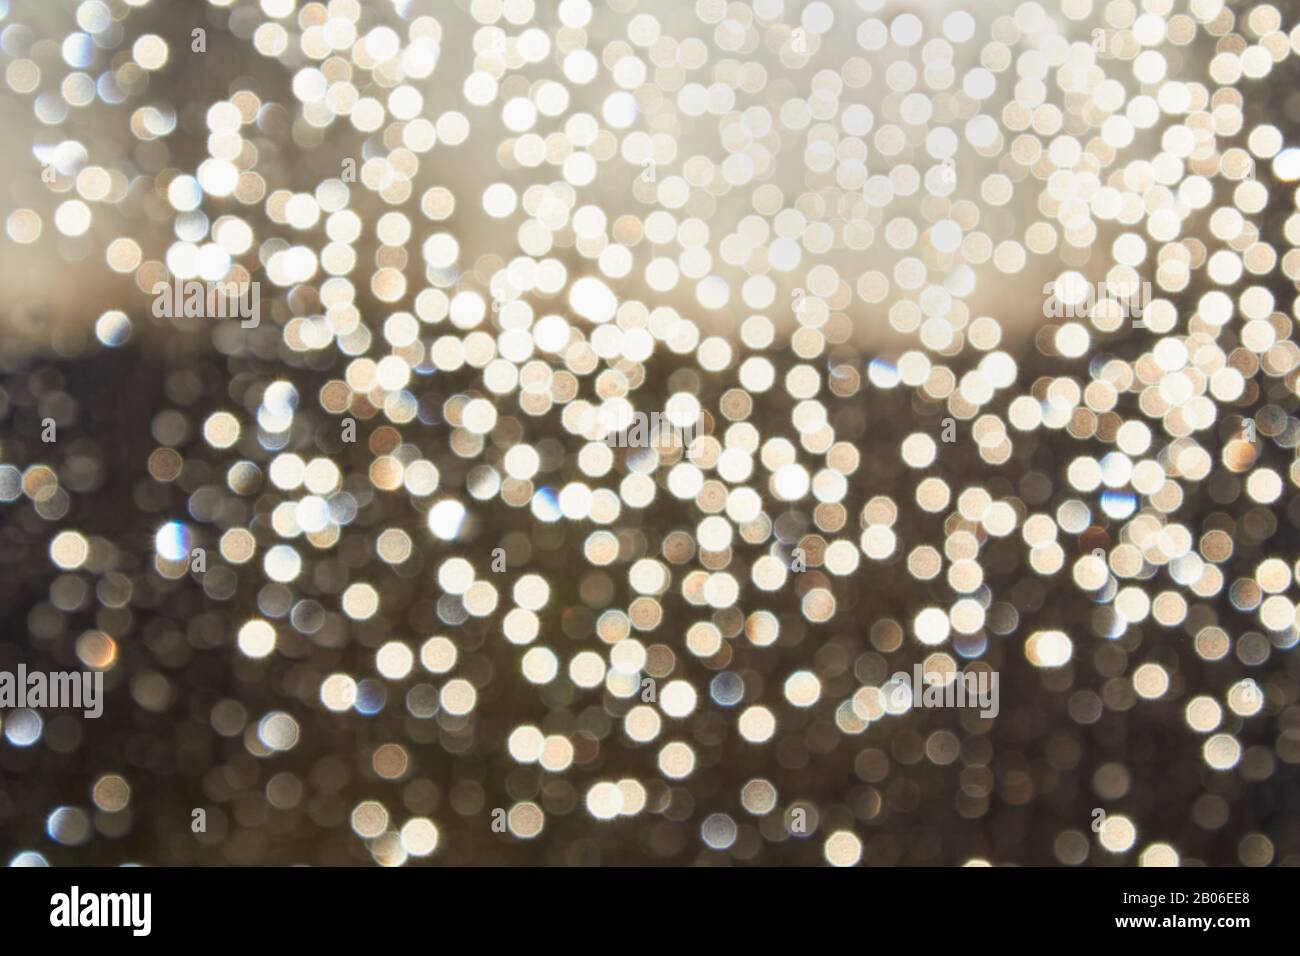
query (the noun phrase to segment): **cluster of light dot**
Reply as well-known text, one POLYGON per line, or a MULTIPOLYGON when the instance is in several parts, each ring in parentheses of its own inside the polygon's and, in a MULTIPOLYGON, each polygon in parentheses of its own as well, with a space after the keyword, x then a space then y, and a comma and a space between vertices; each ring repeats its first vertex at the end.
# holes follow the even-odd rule
MULTIPOLYGON (((389 583, 420 553, 438 599, 439 634, 392 633, 362 670, 321 675, 315 700, 260 714, 213 713, 213 726, 267 760, 300 744, 306 709, 374 714, 389 706, 471 736, 485 674, 468 663, 457 629, 481 618, 513 654, 536 716, 487 746, 571 782, 594 822, 663 810, 671 785, 692 778, 705 754, 691 720, 712 710, 744 747, 769 747, 822 711, 846 740, 911 719, 888 691, 889 664, 918 656, 931 674, 981 668, 991 643, 1012 643, 1082 726, 1113 712, 1176 699, 1207 769, 1258 778, 1300 758, 1294 738, 1247 750, 1238 730, 1282 692, 1227 668, 1214 692, 1194 693, 1160 642, 1189 639, 1199 660, 1259 667, 1297 643, 1297 554, 1280 551, 1245 569, 1233 560, 1240 536, 1276 549, 1297 482, 1295 303, 1277 295, 1300 278, 1300 144, 1248 107, 1249 94, 1300 49, 1274 5, 1230 8, 1219 0, 1011 3, 920 15, 891 4, 698 0, 673 14, 634 2, 470 0, 467 14, 380 14, 355 0, 209 0, 239 40, 287 72, 280 99, 244 88, 206 106, 203 159, 136 177, 74 136, 80 113, 115 108, 139 147, 193 137, 155 79, 189 52, 138 26, 156 3, 82 0, 51 78, 32 30, 7 16, 5 82, 46 128, 31 152, 46 174, 40 202, 6 214, 10 242, 93 236, 110 271, 131 277, 142 296, 101 313, 93 334, 110 349, 147 330, 147 295, 172 279, 263 283, 262 327, 212 329, 218 352, 284 361, 295 374, 238 373, 221 409, 159 413, 148 474, 171 484, 197 459, 214 474, 154 536, 153 573, 185 579, 196 541, 214 543, 201 586, 218 602, 260 577, 256 614, 231 622, 234 651, 253 662, 274 659, 288 631, 341 643, 351 627, 386 618, 389 583), (839 672, 809 657, 760 688, 746 686, 745 669, 782 642, 777 596, 793 592, 810 635, 854 626, 840 606, 888 573, 903 574, 931 597, 898 617, 860 620, 873 650, 839 672), (524 525, 564 525, 581 603, 594 613, 593 635, 580 646, 566 636, 554 580, 529 570, 530 536, 483 542, 476 521, 502 508, 524 525), (620 731, 597 745, 644 751, 637 776, 582 775, 591 743, 543 729, 550 700, 604 700, 620 731), (1017 576, 1087 593, 1092 619, 1038 626, 990 583, 989 548, 1014 542, 1017 576), (871 440, 873 400, 901 388, 924 413, 889 448, 871 440), (609 425, 654 410, 671 425, 650 448, 610 448, 609 425), (277 150, 334 157, 337 172, 305 186, 277 150), (374 528, 358 519, 378 499, 404 500, 419 519, 374 528), (145 210, 168 230, 118 235, 114 208, 145 210), (352 471, 334 436, 350 422, 370 464, 352 471), (842 408, 856 401, 868 422, 846 438, 842 408), (973 447, 984 474, 952 466, 954 449, 973 447), (1102 692, 1073 688, 1075 669, 1103 674, 1102 692), (892 461, 894 482, 873 489, 871 463, 892 461), (1055 473, 1023 454, 1051 440, 1055 473), (1204 486, 1213 513, 1190 513, 1187 497, 1204 486), (1143 284, 1151 290, 1135 327, 1130 304, 1143 284), (305 391, 301 369, 328 369, 305 391), (1046 292, 1067 312, 1045 318, 1046 292), (1039 377, 1021 374, 1027 344, 1039 377), (362 528, 368 553, 345 549, 362 528)), ((703 847, 738 848, 747 815, 772 842, 816 831, 819 810, 757 778, 699 811, 703 847)), ((129 605, 130 579, 107 571, 112 544, 69 528, 51 536, 52 605, 76 607, 90 578, 106 607, 129 605)), ((438 822, 373 798, 353 807, 349 825, 384 865, 438 852, 438 822)), ((1091 845, 1156 866, 1179 862, 1176 846, 1143 840, 1131 818, 1114 812, 1096 835, 1065 829, 1052 850, 1060 862, 1083 862, 1091 845)), ((51 466, 0 464, 0 501, 26 499, 51 523, 64 517, 69 493, 51 466)), ((969 816, 989 801, 988 754, 965 754, 980 722, 955 721, 926 739, 928 761, 968 763, 969 816)), ((843 814, 816 835, 830 864, 859 863, 869 834, 843 814)), ((524 841, 543 834, 550 815, 535 798, 507 805, 506 830, 524 841)), ((50 838, 71 846, 91 837, 88 810, 61 806, 49 815, 50 838)), ((75 639, 84 666, 112 669, 120 636, 95 628, 75 639)), ((409 779, 414 745, 392 741, 373 751, 379 779, 409 779)), ((140 706, 161 708, 178 690, 160 673, 132 686, 140 706)), ((95 807, 120 811, 132 789, 110 773, 94 784, 95 807)), ((1129 773, 1108 763, 1093 782, 1099 798, 1123 799, 1129 773)), ((9 744, 32 746, 41 719, 23 712, 3 724, 9 744)), ((869 748, 858 764, 877 801, 890 758, 869 748)), ((1272 859, 1268 838, 1252 833, 1239 850, 1247 864, 1272 859)), ((272 777, 267 800, 292 806, 303 784, 272 777)), ((1196 816, 1211 827, 1223 800, 1208 794, 1196 816)))

